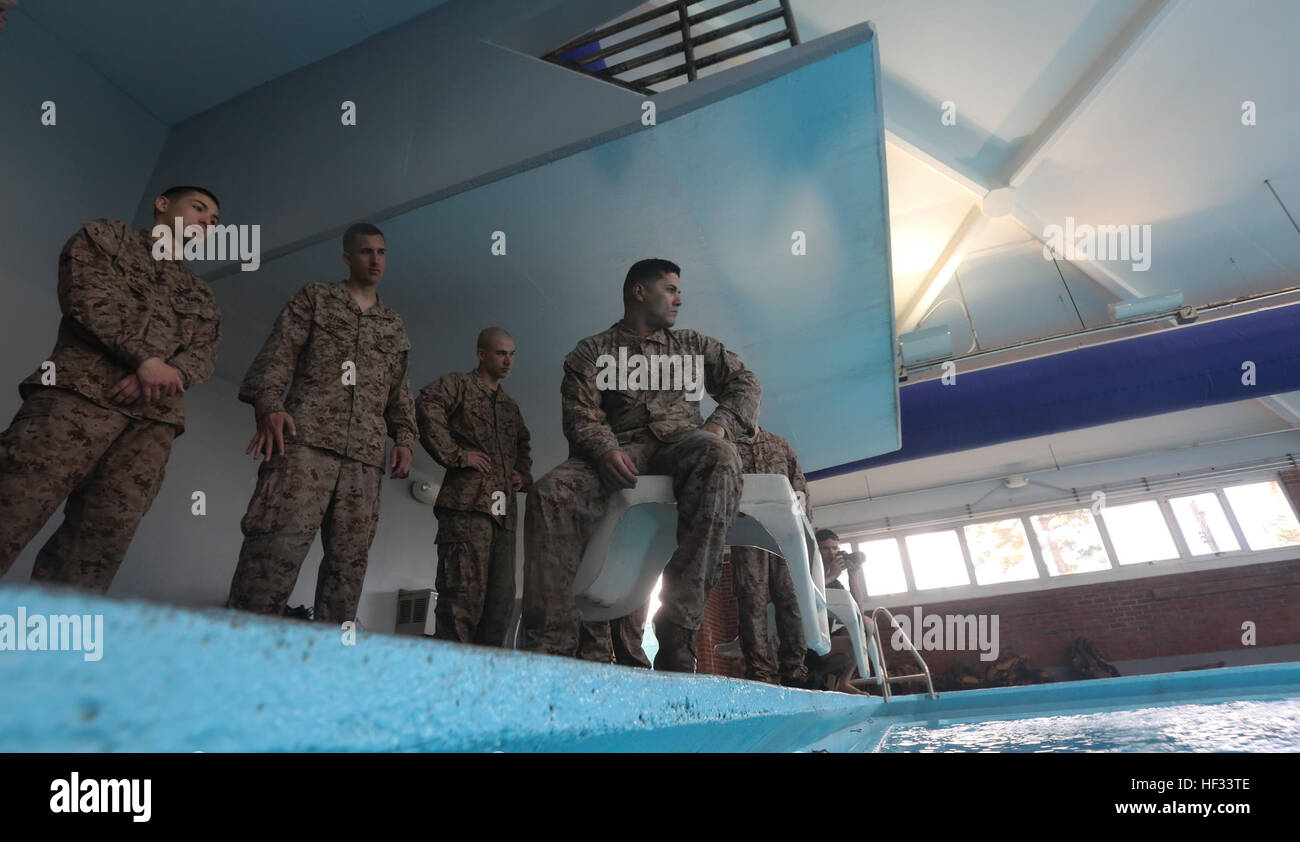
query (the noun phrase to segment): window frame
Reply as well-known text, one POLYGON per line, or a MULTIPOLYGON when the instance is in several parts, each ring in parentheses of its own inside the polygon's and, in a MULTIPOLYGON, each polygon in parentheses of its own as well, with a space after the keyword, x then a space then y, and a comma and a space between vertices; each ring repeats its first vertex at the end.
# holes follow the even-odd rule
POLYGON ((1178 554, 1175 558, 1120 564, 1105 518, 1105 505, 1092 514, 1109 564, 1109 569, 1050 576, 1031 517, 1092 507, 1081 500, 1070 506, 1054 503, 1026 507, 1012 514, 982 516, 975 515, 905 528, 870 531, 846 531, 841 541, 861 550, 865 542, 892 538, 896 543, 907 589, 898 593, 870 595, 874 604, 921 604, 967 598, 1027 592, 1282 561, 1300 559, 1300 544, 1256 551, 1249 544, 1224 489, 1267 482, 1276 482, 1293 516, 1300 524, 1300 510, 1279 475, 1274 472, 1256 477, 1149 493, 1123 500, 1119 505, 1155 501, 1178 554), (979 585, 963 526, 1012 519, 1019 519, 1026 536, 1037 573, 1037 578, 979 585), (906 538, 911 535, 955 530, 970 584, 917 589, 906 538), (1171 499, 1214 493, 1238 542, 1239 549, 1193 556, 1172 508, 1171 499))

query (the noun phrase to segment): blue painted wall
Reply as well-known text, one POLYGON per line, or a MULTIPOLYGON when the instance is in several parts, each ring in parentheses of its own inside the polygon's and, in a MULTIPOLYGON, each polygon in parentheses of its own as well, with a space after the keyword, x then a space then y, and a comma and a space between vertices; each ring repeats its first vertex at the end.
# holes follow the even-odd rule
POLYGON ((226 203, 226 220, 263 225, 263 249, 269 252, 339 234, 357 219, 385 216, 423 203, 495 171, 637 120, 639 95, 494 43, 489 38, 506 27, 519 27, 557 7, 574 7, 588 22, 551 44, 556 46, 590 26, 592 18, 612 17, 636 4, 628 0, 455 0, 325 59, 279 77, 173 126, 149 184, 152 189, 180 178, 213 185, 226 203), (341 125, 341 102, 356 103, 357 126, 341 125))
MULTIPOLYGON (((560 428, 559 363, 579 339, 605 329, 622 315, 620 285, 630 263, 645 256, 663 256, 681 264, 684 306, 677 325, 718 337, 756 371, 763 386, 762 424, 790 440, 807 470, 893 450, 898 444, 892 289, 879 100, 874 91, 876 45, 867 28, 860 27, 824 44, 754 62, 773 73, 765 82, 722 74, 659 97, 658 122, 531 169, 382 220, 389 244, 389 268, 380 293, 402 313, 412 337, 411 378, 416 389, 452 368, 472 368, 475 336, 487 324, 502 325, 514 335, 520 356, 507 388, 520 404, 533 434, 535 465, 542 472, 568 456, 560 428), (807 255, 792 255, 792 234, 798 230, 807 238, 807 255), (506 233, 507 255, 491 253, 493 231, 506 233)), ((340 248, 333 238, 265 262, 260 272, 223 277, 216 283, 235 341, 222 363, 234 378, 246 367, 283 301, 306 280, 338 277, 340 248)))

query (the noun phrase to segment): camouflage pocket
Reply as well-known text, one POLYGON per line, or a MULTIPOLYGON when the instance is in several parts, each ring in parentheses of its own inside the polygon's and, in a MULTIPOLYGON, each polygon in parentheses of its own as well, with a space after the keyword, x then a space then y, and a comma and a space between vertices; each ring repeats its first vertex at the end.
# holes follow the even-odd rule
POLYGON ((400 367, 402 355, 410 349, 410 343, 403 335, 396 333, 382 333, 375 337, 372 343, 376 364, 381 371, 387 371, 390 378, 398 374, 400 367))
MULTIPOLYGON (((463 411, 474 428, 474 433, 478 435, 491 432, 494 427, 493 405, 489 399, 481 395, 467 393, 463 405, 463 411)), ((485 442, 479 442, 486 447, 491 447, 485 442)))
POLYGON ((13 419, 13 424, 26 419, 47 417, 56 412, 58 400, 66 396, 57 389, 49 387, 44 387, 33 391, 23 402, 13 419))
POLYGON ((474 539, 475 532, 471 518, 464 513, 443 509, 436 512, 438 526, 435 541, 436 545, 468 542, 474 539))
POLYGON ((218 315, 204 298, 190 294, 178 294, 172 301, 172 305, 179 327, 181 347, 187 347, 192 343, 196 328, 201 322, 211 322, 217 319, 218 315))
POLYGON ((343 343, 350 347, 355 343, 356 326, 348 320, 335 313, 324 310, 318 309, 312 317, 313 333, 320 332, 326 334, 325 338, 343 343))
POLYGON ((259 464, 256 487, 240 526, 245 535, 274 533, 284 531, 315 531, 322 521, 329 499, 329 490, 333 485, 333 475, 328 469, 328 458, 323 460, 316 456, 311 448, 287 442, 285 452, 259 464))
POLYGON ((461 590, 464 586, 467 578, 463 568, 468 562, 470 555, 464 542, 438 543, 437 548, 437 571, 435 579, 435 586, 440 595, 450 595, 461 590))

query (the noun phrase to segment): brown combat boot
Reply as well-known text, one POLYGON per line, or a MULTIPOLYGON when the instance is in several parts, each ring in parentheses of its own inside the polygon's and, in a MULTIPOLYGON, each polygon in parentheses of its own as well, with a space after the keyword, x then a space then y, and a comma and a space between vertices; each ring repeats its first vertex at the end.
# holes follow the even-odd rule
POLYGON ((810 672, 804 664, 800 664, 796 670, 782 670, 780 681, 781 686, 797 688, 808 688, 810 681, 810 672))
POLYGON ((659 648, 654 660, 654 670, 659 671, 668 671, 690 673, 696 672, 696 636, 695 632, 666 621, 655 622, 654 631, 659 648))

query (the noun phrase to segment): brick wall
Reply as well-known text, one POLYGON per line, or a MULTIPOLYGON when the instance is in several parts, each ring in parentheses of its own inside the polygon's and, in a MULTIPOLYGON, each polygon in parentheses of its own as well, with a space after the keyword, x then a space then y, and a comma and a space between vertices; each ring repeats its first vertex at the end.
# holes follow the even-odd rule
MULTIPOLYGON (((1001 653, 1013 652, 1027 658, 1035 668, 1066 666, 1065 649, 1075 637, 1088 637, 1111 662, 1168 656, 1189 655, 1241 648, 1243 621, 1255 622, 1257 647, 1300 644, 1300 559, 1286 561, 957 601, 925 604, 923 614, 996 614, 999 618, 999 640, 1001 653)), ((713 655, 713 645, 736 638, 736 604, 731 588, 730 566, 726 564, 722 578, 710 596, 699 638, 699 671, 715 674, 743 677, 743 664, 737 659, 713 655)), ((979 660, 977 651, 951 652, 927 651, 922 652, 933 672, 942 672, 955 662, 979 660)), ((892 612, 912 617, 914 604, 885 602, 892 612)), ((920 631, 911 631, 915 642, 920 631)))
MULTIPOLYGON (((924 605, 924 614, 998 614, 1001 652, 1024 655, 1036 669, 1066 665, 1065 649, 1076 636, 1089 638, 1110 662, 1187 655, 1242 648, 1243 621, 1255 622, 1257 647, 1300 643, 1300 559, 1239 567, 924 605)), ((925 651, 924 655, 933 672, 942 672, 957 661, 978 661, 978 653, 925 651)), ((913 604, 888 605, 892 611, 913 616, 913 604)))
POLYGON ((1279 471, 1279 480, 1282 484, 1284 489, 1288 492, 1297 509, 1300 509, 1300 470, 1279 471))
POLYGON ((721 577, 711 593, 706 606, 704 620, 697 638, 697 670, 702 673, 739 677, 744 675, 743 659, 714 654, 714 645, 734 640, 738 633, 737 605, 732 588, 732 577, 728 554, 724 554, 724 563, 721 577))

